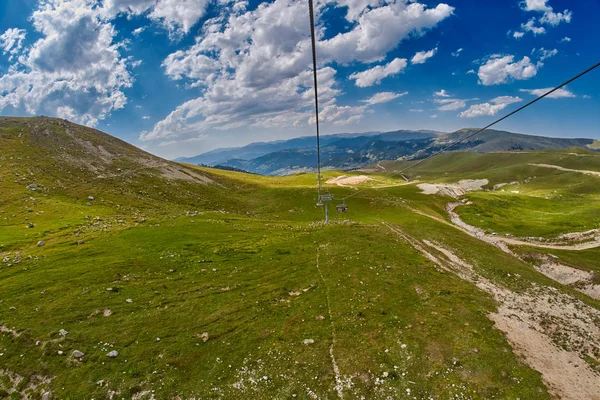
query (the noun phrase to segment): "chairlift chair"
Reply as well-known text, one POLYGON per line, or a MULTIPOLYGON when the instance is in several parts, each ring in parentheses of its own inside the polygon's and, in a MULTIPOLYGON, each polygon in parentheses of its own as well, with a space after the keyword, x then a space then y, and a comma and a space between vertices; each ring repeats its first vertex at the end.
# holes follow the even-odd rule
POLYGON ((339 212, 348 212, 348 206, 347 206, 344 201, 343 203, 336 205, 336 211, 339 212))

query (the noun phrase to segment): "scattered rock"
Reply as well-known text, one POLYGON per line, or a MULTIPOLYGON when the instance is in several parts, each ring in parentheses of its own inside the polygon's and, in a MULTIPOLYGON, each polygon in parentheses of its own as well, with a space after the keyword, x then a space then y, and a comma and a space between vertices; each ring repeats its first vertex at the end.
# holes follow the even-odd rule
POLYGON ((68 331, 64 330, 65 329, 60 329, 59 332, 60 335, 64 337, 65 336, 68 334, 68 331))
POLYGON ((107 355, 110 358, 116 358, 119 354, 119 352, 115 350, 108 352, 107 355))
POLYGON ((39 187, 39 185, 35 184, 31 184, 27 186, 27 189, 32 191, 36 191, 39 187))
POLYGON ((134 301, 130 298, 129 298, 127 299, 126 300, 127 303, 131 303, 134 301))
POLYGON ((318 320, 323 320, 326 318, 322 315, 320 315, 315 318, 318 320))
POLYGON ((82 358, 85 354, 82 352, 78 350, 74 350, 72 354, 74 356, 72 357, 78 358, 82 358))
POLYGON ((314 344, 315 341, 312 339, 306 339, 302 342, 306 345, 314 344))
POLYGON ((103 315, 104 317, 108 317, 108 316, 112 315, 112 311, 110 309, 106 309, 103 311, 103 315))
POLYGON ((88 200, 92 201, 96 199, 92 196, 88 196, 88 200))
POLYGON ((45 245, 45 241, 40 241, 37 243, 37 247, 41 247, 45 245))
POLYGON ((202 342, 207 342, 209 340, 209 336, 208 332, 204 332, 198 336, 204 341, 202 342))
POLYGON ((63 355, 63 351, 62 350, 58 350, 57 354, 58 352, 58 355, 63 355))
POLYGON ((81 245, 85 243, 84 242, 83 240, 79 240, 78 242, 77 240, 77 245, 81 245))
POLYGON ((27 228, 34 228, 35 225, 33 223, 29 222, 27 226, 27 228))
POLYGON ((51 394, 50 392, 47 392, 43 393, 43 394, 41 399, 44 400, 50 400, 51 398, 51 394))
POLYGON ((160 342, 161 339, 158 337, 156 339, 157 342, 160 342))

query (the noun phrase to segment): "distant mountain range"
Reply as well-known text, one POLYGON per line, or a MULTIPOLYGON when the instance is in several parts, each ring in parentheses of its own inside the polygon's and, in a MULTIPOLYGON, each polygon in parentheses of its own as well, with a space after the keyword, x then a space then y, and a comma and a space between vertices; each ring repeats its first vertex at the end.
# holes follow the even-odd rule
MULTIPOLYGON (((411 159, 423 158, 443 148, 454 141, 473 133, 476 129, 470 128, 451 133, 423 130, 417 131, 403 130, 388 132, 376 132, 330 135, 321 137, 321 157, 322 167, 326 169, 342 169, 346 170, 360 168, 382 160, 411 159)), ((189 158, 180 158, 176 160, 184 163, 226 167, 267 175, 283 175, 314 170, 317 158, 315 137, 310 136, 278 141, 253 143, 243 147, 218 149, 189 158)), ((538 150, 577 147, 593 149, 596 141, 592 139, 580 138, 571 139, 536 136, 493 130, 487 130, 452 148, 452 151, 471 151, 481 153, 522 150, 538 150)))

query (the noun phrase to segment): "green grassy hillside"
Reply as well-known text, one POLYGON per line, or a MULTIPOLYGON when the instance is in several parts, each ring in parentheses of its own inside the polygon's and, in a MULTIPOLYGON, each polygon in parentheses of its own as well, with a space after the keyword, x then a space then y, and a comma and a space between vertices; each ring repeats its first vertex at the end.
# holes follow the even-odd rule
MULTIPOLYGON (((499 306, 492 295, 439 265, 415 246, 434 242, 472 264, 476 274, 516 293, 525 293, 533 283, 563 291, 592 307, 598 307, 598 301, 539 274, 527 260, 520 260, 449 226, 444 208, 448 198, 421 194, 416 186, 380 173, 359 187, 374 187, 348 200, 349 214, 332 214, 332 224, 322 225, 323 209, 315 206, 315 174, 269 177, 187 166, 163 161, 102 133, 58 120, 2 118, 0 124, 0 398, 40 398, 48 391, 52 399, 131 398, 142 399, 197 398, 400 398, 549 399, 552 394, 540 373, 525 363, 489 317, 499 306), (410 241, 398 236, 383 223, 407 234, 410 241)), ((489 178, 490 185, 535 177, 518 196, 506 192, 473 192, 467 196, 474 204, 459 211, 466 220, 482 219, 481 226, 498 232, 535 231, 535 226, 552 225, 552 229, 539 229, 539 235, 551 235, 598 224, 594 210, 597 194, 592 177, 526 165, 530 163, 554 164, 576 169, 600 170, 600 158, 586 153, 586 159, 557 152, 532 154, 450 154, 437 157, 410 171, 421 180, 454 182, 464 178, 489 178), (569 218, 529 199, 546 196, 566 199, 558 205, 569 210, 569 218), (514 224, 525 213, 539 218, 521 226, 514 224)), ((356 188, 327 185, 337 198, 354 193, 356 188)), ((584 364, 594 368, 600 356, 591 354, 584 364)), ((398 164, 382 163, 390 172, 398 164)), ((588 269, 593 257, 579 267, 588 269)), ((341 174, 328 171, 326 179, 341 174)), ((560 259, 569 260, 568 251, 560 259)))

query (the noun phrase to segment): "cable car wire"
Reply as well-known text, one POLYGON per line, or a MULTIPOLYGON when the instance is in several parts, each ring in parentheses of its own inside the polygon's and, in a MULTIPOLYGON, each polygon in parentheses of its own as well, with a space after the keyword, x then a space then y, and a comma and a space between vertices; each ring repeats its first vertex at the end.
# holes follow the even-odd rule
MULTIPOLYGON (((548 91, 542 95, 515 110, 498 119, 484 127, 450 144, 422 159, 388 176, 390 178, 406 171, 426 161, 431 158, 441 154, 459 144, 471 138, 489 128, 506 119, 530 106, 543 98, 548 96, 563 87, 583 76, 600 66, 600 62, 599 62, 559 85, 548 91)), ((341 199, 344 201, 349 198, 357 195, 362 192, 373 188, 365 188, 341 199)))
POLYGON ((321 175, 320 143, 319 114, 318 97, 317 74, 316 52, 316 48, 315 29, 314 21, 313 0, 308 0, 309 6, 312 52, 313 75, 314 81, 315 112, 316 124, 317 152, 317 168, 318 190, 320 194, 322 188, 321 175))

